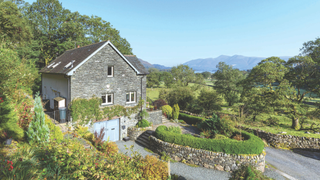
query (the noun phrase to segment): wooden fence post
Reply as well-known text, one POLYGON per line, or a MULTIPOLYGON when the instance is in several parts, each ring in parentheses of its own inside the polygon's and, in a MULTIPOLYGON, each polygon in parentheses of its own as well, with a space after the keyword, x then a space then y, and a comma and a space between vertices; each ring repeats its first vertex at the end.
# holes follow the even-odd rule
POLYGON ((170 175, 170 160, 168 160, 168 178, 170 175))

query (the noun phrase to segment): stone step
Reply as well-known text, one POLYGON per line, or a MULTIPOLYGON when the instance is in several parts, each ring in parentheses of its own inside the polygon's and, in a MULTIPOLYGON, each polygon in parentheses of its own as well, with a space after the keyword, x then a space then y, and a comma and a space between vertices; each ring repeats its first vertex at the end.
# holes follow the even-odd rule
POLYGON ((139 139, 136 139, 148 145, 149 147, 149 141, 148 137, 144 136, 146 137, 137 138, 139 139))
POLYGON ((135 142, 140 145, 144 147, 150 148, 149 147, 149 143, 144 143, 146 142, 139 140, 141 139, 137 139, 135 142))

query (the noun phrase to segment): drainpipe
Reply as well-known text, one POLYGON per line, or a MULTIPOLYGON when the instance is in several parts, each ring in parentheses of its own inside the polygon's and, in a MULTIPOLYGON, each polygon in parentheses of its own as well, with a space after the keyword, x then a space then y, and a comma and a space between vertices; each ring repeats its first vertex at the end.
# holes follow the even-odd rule
MULTIPOLYGON (((142 84, 142 80, 144 77, 144 75, 142 75, 141 80, 141 101, 142 99, 142 92, 143 88, 142 84)), ((142 108, 143 104, 141 107, 141 110, 142 112, 142 108)))

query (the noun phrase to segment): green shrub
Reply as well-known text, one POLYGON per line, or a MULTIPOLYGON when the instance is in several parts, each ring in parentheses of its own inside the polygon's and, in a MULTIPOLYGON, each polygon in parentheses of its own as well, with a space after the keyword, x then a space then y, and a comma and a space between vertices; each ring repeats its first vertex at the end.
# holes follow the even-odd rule
POLYGON ((198 105, 197 101, 193 101, 195 102, 189 104, 186 109, 190 112, 198 114, 202 114, 204 112, 204 108, 198 105))
POLYGON ((249 164, 250 165, 243 165, 237 170, 232 172, 230 177, 229 180, 241 179, 246 180, 268 180, 272 179, 264 175, 263 174, 262 172, 258 170, 253 166, 249 164))
POLYGON ((147 120, 143 119, 141 120, 137 123, 138 128, 139 127, 146 127, 150 126, 150 124, 147 120))
POLYGON ((214 138, 214 139, 219 140, 224 139, 228 139, 230 138, 224 135, 218 134, 216 134, 214 138))
POLYGON ((234 131, 234 128, 226 121, 230 121, 227 119, 222 119, 222 120, 215 114, 213 114, 211 118, 204 121, 203 121, 197 125, 199 129, 208 130, 212 132, 214 134, 212 135, 219 134, 223 134, 229 137, 231 136, 234 131))
POLYGON ((194 124, 201 123, 204 119, 205 121, 205 118, 193 116, 183 113, 179 113, 179 119, 184 120, 186 123, 190 124, 194 124))
POLYGON ((76 133, 82 137, 84 137, 84 134, 85 136, 88 132, 89 134, 88 127, 80 126, 82 125, 77 125, 75 131, 76 133))
POLYGON ((38 94, 35 96, 34 113, 34 118, 29 125, 28 132, 26 132, 28 137, 28 140, 30 144, 37 143, 44 143, 49 142, 49 137, 50 131, 46 123, 45 122, 45 116, 44 111, 42 106, 42 102, 38 92, 38 94))
POLYGON ((2 98, 4 97, 0 97, 0 134, 2 131, 2 133, 6 132, 8 136, 9 139, 10 137, 16 140, 18 140, 23 139, 24 135, 24 133, 23 129, 19 127, 18 122, 18 115, 16 111, 15 110, 14 105, 8 98, 4 99, 2 98))
POLYGON ((181 134, 181 128, 177 126, 169 126, 168 128, 167 126, 167 131, 175 133, 181 134))
POLYGON ((47 125, 50 131, 50 137, 51 141, 55 141, 59 143, 63 140, 63 134, 60 128, 61 127, 56 126, 50 119, 46 114, 45 117, 45 122, 47 125))
POLYGON ((170 91, 167 97, 168 104, 172 106, 175 104, 178 104, 180 108, 181 109, 186 110, 186 107, 193 102, 194 98, 194 91, 189 87, 176 87, 176 88, 170 91))
POLYGON ((159 109, 163 110, 161 111, 167 115, 167 116, 169 120, 172 115, 172 109, 170 105, 165 105, 163 106, 159 109))
POLYGON ((188 136, 188 135, 174 133, 167 130, 167 127, 162 125, 157 128, 155 132, 155 136, 163 141, 171 143, 178 144, 184 146, 188 146, 194 148, 207 150, 215 152, 222 152, 230 154, 261 154, 264 148, 264 144, 262 140, 256 136, 253 135, 242 130, 242 136, 248 140, 243 141, 239 141, 231 139, 218 140, 212 139, 206 139, 188 136))
POLYGON ((173 118, 174 119, 178 119, 179 117, 179 113, 180 109, 178 105, 179 104, 175 104, 173 107, 173 116, 172 114, 173 118))

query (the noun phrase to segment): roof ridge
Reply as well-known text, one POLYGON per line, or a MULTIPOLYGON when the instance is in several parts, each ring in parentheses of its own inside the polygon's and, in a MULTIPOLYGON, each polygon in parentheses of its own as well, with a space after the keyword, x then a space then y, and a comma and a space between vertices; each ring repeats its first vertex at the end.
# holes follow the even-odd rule
POLYGON ((82 48, 89 46, 95 45, 101 43, 109 41, 107 40, 108 41, 103 41, 91 44, 77 48, 70 49, 65 51, 65 52, 68 51, 69 51, 82 48))

